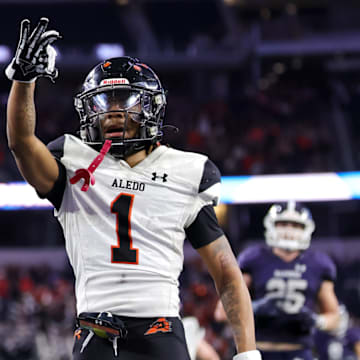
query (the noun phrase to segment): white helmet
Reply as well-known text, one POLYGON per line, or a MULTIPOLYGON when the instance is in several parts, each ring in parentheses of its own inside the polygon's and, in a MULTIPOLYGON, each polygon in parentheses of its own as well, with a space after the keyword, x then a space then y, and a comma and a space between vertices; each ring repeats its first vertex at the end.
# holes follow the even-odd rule
POLYGON ((309 209, 294 201, 289 201, 285 204, 273 204, 270 208, 264 219, 265 233, 265 239, 268 246, 272 247, 276 247, 292 251, 301 250, 305 250, 310 246, 311 236, 315 228, 315 224, 313 220, 309 209), (302 225, 302 228, 288 227, 280 228, 275 225, 279 222, 289 222, 302 225))

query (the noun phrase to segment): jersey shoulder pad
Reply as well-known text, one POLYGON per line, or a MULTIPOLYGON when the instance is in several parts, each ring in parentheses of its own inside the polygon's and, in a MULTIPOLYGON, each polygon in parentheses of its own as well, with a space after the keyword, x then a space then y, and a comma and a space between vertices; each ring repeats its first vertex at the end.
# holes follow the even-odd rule
POLYGON ((165 162, 177 167, 182 164, 181 170, 182 169, 187 172, 198 168, 198 165, 205 162, 207 158, 206 156, 198 153, 187 151, 181 150, 163 145, 159 147, 162 149, 162 154, 161 161, 165 161, 165 162))
POLYGON ((237 259, 240 268, 243 269, 250 267, 253 263, 257 263, 259 259, 263 257, 265 250, 264 246, 258 245, 253 245, 248 247, 239 254, 237 259))
POLYGON ((352 327, 348 329, 346 335, 346 339, 349 344, 354 344, 359 341, 360 341, 360 327, 352 327))
MULTIPOLYGON (((212 192, 213 185, 221 182, 221 176, 220 172, 214 163, 205 155, 193 152, 178 150, 179 149, 168 148, 164 157, 167 163, 171 163, 171 167, 175 167, 180 174, 187 182, 193 186, 193 192, 200 193, 212 192)), ((216 196, 219 197, 218 191, 220 190, 216 189, 216 196)))
POLYGON ((91 147, 83 142, 82 140, 75 136, 70 134, 65 134, 64 136, 57 139, 48 145, 48 146, 55 157, 59 158, 66 168, 68 170, 73 170, 84 167, 91 163, 98 154, 96 150, 91 147))
POLYGON ((62 136, 48 143, 47 147, 54 157, 59 160, 64 156, 64 151, 65 135, 62 136))
POLYGON ((309 254, 309 257, 311 257, 311 262, 314 264, 319 268, 319 272, 321 272, 322 278, 325 280, 335 281, 336 277, 336 266, 334 262, 329 255, 323 252, 317 251, 308 250, 309 254))
POLYGON ((205 191, 209 188, 217 183, 221 183, 221 174, 219 170, 215 164, 209 159, 207 159, 204 165, 202 176, 199 186, 199 193, 205 191))

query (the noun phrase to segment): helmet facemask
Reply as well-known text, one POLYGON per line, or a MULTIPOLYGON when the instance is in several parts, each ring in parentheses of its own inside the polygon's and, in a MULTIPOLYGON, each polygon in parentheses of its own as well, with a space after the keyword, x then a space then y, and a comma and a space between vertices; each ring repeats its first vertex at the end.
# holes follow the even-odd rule
POLYGON ((290 251, 306 250, 310 245, 312 234, 315 228, 314 220, 313 222, 310 211, 306 208, 297 206, 295 202, 289 201, 285 207, 278 205, 273 205, 268 212, 264 219, 265 233, 265 239, 268 246, 280 248, 290 251))
POLYGON ((75 107, 80 116, 80 136, 85 143, 99 150, 107 138, 112 141, 110 152, 114 157, 123 159, 143 149, 147 150, 162 137, 162 126, 166 103, 165 93, 157 77, 147 65, 134 63, 134 59, 125 57, 111 59, 99 65, 89 73, 83 87, 84 91, 75 97, 75 107))

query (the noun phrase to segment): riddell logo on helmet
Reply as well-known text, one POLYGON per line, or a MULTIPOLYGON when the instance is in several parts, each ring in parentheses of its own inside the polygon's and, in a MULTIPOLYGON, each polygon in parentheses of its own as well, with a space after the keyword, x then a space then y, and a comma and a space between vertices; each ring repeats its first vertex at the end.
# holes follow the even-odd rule
POLYGON ((129 84, 129 83, 128 79, 124 78, 113 78, 109 79, 105 79, 101 81, 100 85, 108 85, 125 84, 129 84))

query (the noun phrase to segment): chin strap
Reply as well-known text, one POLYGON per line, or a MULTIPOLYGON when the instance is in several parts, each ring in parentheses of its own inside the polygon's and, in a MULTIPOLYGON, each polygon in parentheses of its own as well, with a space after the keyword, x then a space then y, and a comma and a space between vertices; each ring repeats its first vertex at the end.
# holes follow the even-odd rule
POLYGON ((82 188, 81 186, 81 191, 87 191, 90 186, 90 182, 93 186, 95 183, 95 178, 93 174, 96 169, 100 164, 103 160, 105 156, 110 149, 111 145, 111 140, 106 140, 100 151, 100 154, 95 158, 87 169, 83 168, 76 170, 75 174, 70 180, 70 184, 74 184, 81 180, 82 179, 84 179, 84 182, 82 188))

